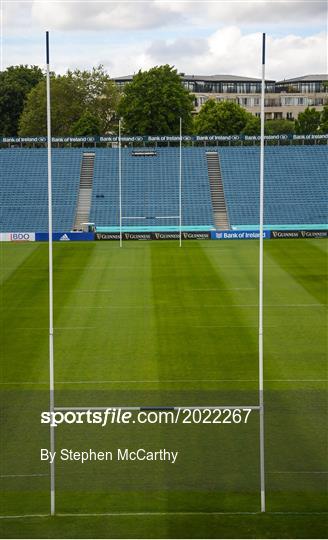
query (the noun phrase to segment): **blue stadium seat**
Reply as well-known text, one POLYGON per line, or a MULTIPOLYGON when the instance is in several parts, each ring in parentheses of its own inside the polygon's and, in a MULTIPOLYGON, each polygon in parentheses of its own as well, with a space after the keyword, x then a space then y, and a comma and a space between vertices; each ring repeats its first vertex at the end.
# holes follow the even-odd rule
MULTIPOLYGON (((21 231, 37 231, 42 232, 48 230, 47 156, 47 149, 16 149, 0 150, 0 168, 1 172, 0 193, 0 227, 2 232, 21 231)), ((81 158, 82 154, 80 149, 64 149, 52 149, 53 177, 53 223, 54 231, 60 231, 71 230, 74 220, 80 177, 81 158)))
MULTIPOLYGON (((270 146, 265 148, 265 224, 323 224, 327 222, 327 186, 328 154, 326 145, 270 146)), ((153 148, 157 155, 149 157, 133 156, 133 150, 140 152, 141 148, 122 148, 122 192, 123 226, 175 226, 179 224, 178 218, 171 219, 164 216, 177 216, 179 212, 179 148, 153 148)), ((2 232, 23 231, 48 231, 47 189, 47 149, 12 148, 0 150, 0 228, 2 232)), ((259 221, 259 147, 218 147, 226 205, 231 226, 256 225, 259 221)), ((207 169, 206 147, 189 147, 183 149, 182 170, 182 223, 186 226, 208 226, 214 223, 207 169)), ((82 154, 89 149, 75 148, 53 148, 53 221, 54 231, 72 230, 74 222, 78 195, 82 154)), ((119 226, 118 148, 91 148, 95 152, 94 175, 90 220, 98 226, 119 226)))
MULTIPOLYGON (((327 185, 328 153, 326 145, 311 146, 303 146, 269 146, 265 148, 265 191, 264 222, 271 225, 278 224, 327 224, 327 185)), ((222 147, 218 149, 225 196, 230 224, 235 226, 242 225, 253 225, 259 223, 259 162, 260 156, 259 147, 222 147)))
MULTIPOLYGON (((133 151, 142 151, 142 149, 122 148, 122 203, 123 225, 148 226, 158 226, 179 225, 179 218, 169 219, 161 219, 165 216, 179 216, 179 148, 170 148, 146 149, 155 151, 157 155, 149 157, 134 156, 133 151), (132 217, 136 219, 126 219, 132 217)), ((183 150, 182 189, 182 217, 183 225, 211 225, 213 221, 211 198, 207 172, 206 156, 203 149, 195 148, 187 148, 183 150)), ((119 218, 118 149, 96 149, 93 192, 90 220, 100 226, 119 226, 119 218)))

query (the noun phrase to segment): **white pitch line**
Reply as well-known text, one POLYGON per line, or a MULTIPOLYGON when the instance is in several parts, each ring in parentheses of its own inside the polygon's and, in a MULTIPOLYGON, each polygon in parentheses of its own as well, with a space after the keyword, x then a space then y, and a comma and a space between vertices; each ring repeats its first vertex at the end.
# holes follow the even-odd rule
MULTIPOLYGON (((106 384, 149 384, 184 383, 206 383, 229 382, 258 382, 258 379, 178 379, 174 380, 94 380, 72 381, 56 381, 56 384, 106 384)), ((263 379, 267 382, 328 382, 328 379, 263 379)), ((0 382, 0 385, 43 385, 48 384, 48 381, 40 382, 29 381, 11 382, 0 382)))
POLYGON ((0 515, 0 519, 14 519, 41 518, 48 518, 49 516, 49 514, 27 514, 23 515, 0 515))
MULTIPOLYGON (((328 471, 268 471, 268 474, 305 474, 309 475, 313 474, 318 475, 327 475, 328 471)), ((0 479, 17 478, 21 478, 42 477, 49 477, 49 474, 45 474, 39 473, 41 474, 2 474, 0 475, 0 479)))
POLYGON ((46 474, 41 474, 35 473, 37 474, 0 474, 0 478, 15 478, 32 477, 47 477, 50 475, 46 474))
MULTIPOLYGON (((70 327, 67 326, 63 327, 54 327, 54 330, 78 330, 95 329, 100 327, 90 326, 76 326, 70 327)), ((37 327, 15 327, 16 329, 21 331, 24 330, 38 330, 45 331, 49 330, 47 328, 37 327)))
MULTIPOLYGON (((115 517, 134 516, 132 517, 141 516, 173 516, 186 515, 190 516, 205 515, 262 515, 262 513, 258 511, 252 512, 243 511, 229 512, 207 511, 201 512, 199 511, 195 512, 191 511, 187 512, 178 512, 129 512, 95 513, 57 513, 56 516, 61 518, 70 517, 115 517)), ((24 514, 22 515, 0 515, 0 519, 22 519, 45 518, 50 518, 50 514, 24 514)), ((307 512, 293 512, 275 511, 273 512, 267 511, 266 514, 271 515, 324 515, 328 515, 328 512, 313 511, 307 512)))
MULTIPOLYGON (((80 309, 92 309, 96 310, 107 309, 153 309, 155 304, 135 305, 119 305, 97 306, 77 306, 75 305, 61 306, 61 309, 79 310, 80 309)), ((276 304, 272 305, 268 304, 263 306, 267 308, 280 308, 303 307, 312 307, 323 308, 327 307, 327 304, 312 304, 276 304)), ((213 304, 205 305, 204 303, 203 307, 208 308, 228 308, 245 307, 249 308, 251 307, 258 308, 258 304, 213 304)), ((6 307, 6 310, 15 310, 17 311, 22 310, 45 309, 43 306, 24 306, 20 307, 6 307)), ((171 309, 199 309, 199 306, 193 305, 172 305, 168 304, 164 306, 171 309)))
MULTIPOLYGON (((258 325, 190 325, 191 328, 258 328, 258 325)), ((277 325, 266 325, 268 326, 264 326, 264 328, 275 328, 279 326, 277 325)))
POLYGON ((270 471, 267 473, 272 474, 314 474, 321 475, 319 474, 327 475, 328 473, 328 471, 270 471))
POLYGON ((264 379, 264 381, 269 382, 328 382, 328 379, 264 379))
MULTIPOLYGON (((228 324, 230 325, 189 325, 190 328, 258 328, 258 325, 234 325, 228 324)), ((99 326, 76 326, 70 327, 67 326, 63 327, 54 327, 54 330, 93 330, 97 329, 102 330, 103 328, 99 326)), ((22 331, 27 330, 31 330, 46 331, 48 328, 38 327, 14 327, 18 330, 22 331)), ((289 325, 278 324, 280 325, 265 325, 264 328, 278 328, 282 327, 287 328, 285 327, 289 325)), ((326 327, 326 325, 320 324, 315 327, 326 327)), ((186 324, 182 325, 185 329, 186 324)))
MULTIPOLYGON (((90 270, 88 269, 97 270, 111 270, 111 267, 108 266, 104 267, 91 266, 87 265, 88 266, 66 266, 62 267, 60 266, 56 266, 56 270, 90 270)), ((237 264, 223 265, 219 264, 220 269, 223 268, 249 268, 258 267, 258 264, 237 264)), ((143 269, 147 268, 147 265, 138 266, 133 264, 133 266, 129 265, 119 266, 115 265, 115 269, 127 269, 133 271, 137 269, 143 269)), ((29 270, 42 271, 41 267, 25 266, 25 270, 29 270)), ((178 265, 177 268, 182 269, 190 269, 190 265, 178 265)), ((290 265, 286 265, 286 268, 299 268, 299 265, 295 264, 290 265)), ((3 267, 3 270, 16 270, 16 266, 14 267, 3 267)), ((266 264, 266 268, 277 268, 277 265, 266 264)), ((204 264, 196 266, 199 268, 208 268, 208 265, 204 264)), ((161 265, 154 265, 151 267, 161 269, 164 267, 161 265)))
MULTIPOLYGON (((327 304, 276 304, 272 305, 268 304, 263 306, 263 307, 270 308, 278 308, 283 307, 281 308, 287 307, 285 308, 294 307, 318 307, 323 308, 327 306, 327 304)), ((213 304, 211 305, 205 305, 202 307, 211 307, 215 308, 222 307, 254 307, 258 308, 258 304, 213 304)), ((180 306, 186 308, 195 307, 197 306, 180 306)))
POLYGON ((187 289, 185 290, 192 291, 223 291, 242 290, 254 290, 257 288, 253 287, 241 287, 237 288, 201 288, 187 289))
POLYGON ((92 329, 96 329, 100 327, 92 326, 85 326, 75 327, 77 326, 70 327, 66 326, 64 327, 54 327, 54 330, 81 330, 92 329))
POLYGON ((114 291, 111 289, 77 289, 73 288, 75 289, 59 289, 55 291, 56 293, 61 292, 66 292, 73 293, 71 292, 95 293, 99 292, 104 293, 110 293, 114 291))
MULTIPOLYGON (((327 475, 328 471, 268 471, 268 474, 308 474, 323 475, 327 475)), ((49 477, 49 474, 38 473, 36 474, 2 474, 0 475, 0 479, 13 478, 20 478, 41 477, 49 477)))

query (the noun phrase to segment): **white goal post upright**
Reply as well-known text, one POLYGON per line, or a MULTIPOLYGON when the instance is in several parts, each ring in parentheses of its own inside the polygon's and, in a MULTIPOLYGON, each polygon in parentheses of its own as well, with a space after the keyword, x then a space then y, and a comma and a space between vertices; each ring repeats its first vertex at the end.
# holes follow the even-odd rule
MULTIPOLYGON (((51 413, 55 411, 54 394, 54 366, 53 323, 53 235, 52 212, 52 171, 51 148, 52 143, 51 138, 51 110, 50 87, 50 71, 49 48, 49 33, 47 30, 46 35, 46 84, 47 106, 47 146, 48 168, 48 227, 49 269, 49 372, 50 394, 49 408, 51 413)), ((50 465, 50 511, 51 515, 55 515, 55 459, 50 465)), ((50 423, 50 450, 53 454, 55 450, 55 429, 50 423)))
POLYGON ((261 130, 260 153, 260 190, 259 211, 260 215, 259 234, 259 396, 260 448, 260 478, 261 500, 261 512, 265 512, 266 508, 265 485, 265 469, 264 426, 264 405, 263 392, 264 388, 263 379, 263 240, 264 206, 264 132, 265 114, 264 110, 265 88, 265 33, 262 34, 262 71, 261 94, 261 130))
POLYGON ((179 125, 180 129, 179 130, 180 134, 179 139, 179 247, 183 246, 182 245, 182 118, 180 117, 179 125))
POLYGON ((122 165, 121 144, 121 119, 119 119, 119 124, 118 129, 119 127, 118 140, 119 164, 118 163, 119 171, 119 231, 120 243, 120 247, 122 247, 122 165))

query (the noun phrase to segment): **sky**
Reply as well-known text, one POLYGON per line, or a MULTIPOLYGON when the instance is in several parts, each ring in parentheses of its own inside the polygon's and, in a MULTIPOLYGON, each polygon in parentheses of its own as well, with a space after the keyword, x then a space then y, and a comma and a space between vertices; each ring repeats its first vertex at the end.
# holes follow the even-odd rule
POLYGON ((326 0, 176 0, 85 0, 0 0, 1 19, 0 61, 2 70, 11 65, 26 64, 44 66, 45 60, 44 42, 46 29, 50 31, 51 53, 51 69, 62 74, 68 69, 88 69, 101 63, 113 77, 133 74, 139 70, 167 63, 176 67, 180 73, 202 75, 229 74, 260 78, 261 44, 261 34, 266 31, 267 39, 266 77, 278 80, 309 74, 327 73, 327 30, 328 4, 326 0))

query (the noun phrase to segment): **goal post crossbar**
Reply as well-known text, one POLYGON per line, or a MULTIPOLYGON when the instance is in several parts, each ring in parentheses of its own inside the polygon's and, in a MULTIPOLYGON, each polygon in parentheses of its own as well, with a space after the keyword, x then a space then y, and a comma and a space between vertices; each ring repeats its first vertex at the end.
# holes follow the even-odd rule
POLYGON ((85 406, 59 407, 54 407, 54 411, 86 411, 90 410, 97 411, 113 410, 114 409, 118 410, 135 411, 176 411, 185 409, 192 410, 207 410, 205 409, 214 410, 222 410, 227 409, 232 410, 239 409, 260 410, 260 405, 194 405, 190 406, 186 405, 172 406, 122 406, 112 405, 110 406, 85 406))
POLYGON ((178 215, 169 215, 167 216, 149 216, 151 217, 145 216, 122 216, 122 219, 140 219, 142 220, 151 218, 152 219, 178 219, 181 217, 178 215))

